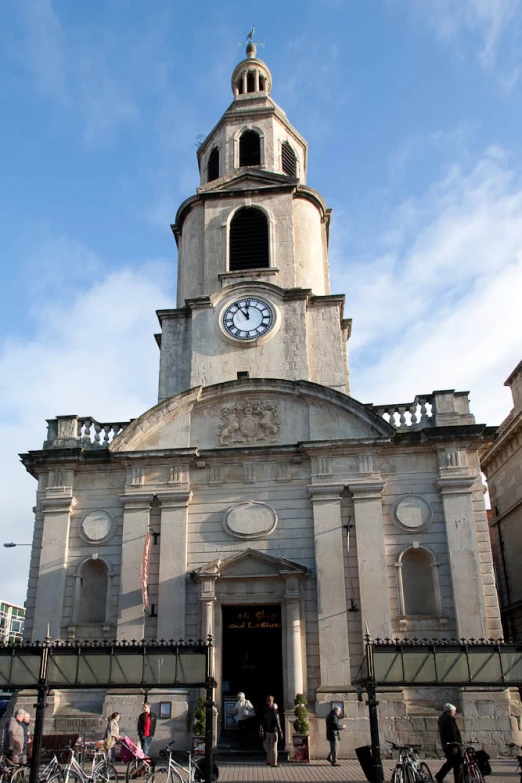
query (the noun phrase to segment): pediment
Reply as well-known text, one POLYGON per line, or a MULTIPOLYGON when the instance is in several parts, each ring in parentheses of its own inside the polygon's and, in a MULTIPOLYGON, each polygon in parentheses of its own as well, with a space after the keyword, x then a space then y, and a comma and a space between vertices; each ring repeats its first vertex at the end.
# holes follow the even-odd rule
POLYGON ((207 193, 224 193, 231 191, 279 187, 284 186, 292 188, 298 185, 298 179, 291 177, 264 170, 258 170, 249 168, 249 169, 211 182, 197 189, 199 193, 203 195, 207 193))
POLYGON ((338 442, 373 442, 392 439, 395 429, 369 407, 340 392, 305 381, 289 381, 274 379, 252 379, 248 383, 234 381, 207 387, 198 387, 165 400, 135 420, 115 438, 110 447, 112 452, 176 449, 204 450, 261 447, 293 446, 322 443, 331 444, 338 442))
POLYGON ((305 567, 284 558, 275 558, 267 554, 250 549, 248 549, 223 560, 217 559, 195 570, 194 574, 197 579, 208 577, 223 578, 237 578, 241 579, 258 577, 273 578, 292 575, 304 577, 309 576, 309 570, 305 567))

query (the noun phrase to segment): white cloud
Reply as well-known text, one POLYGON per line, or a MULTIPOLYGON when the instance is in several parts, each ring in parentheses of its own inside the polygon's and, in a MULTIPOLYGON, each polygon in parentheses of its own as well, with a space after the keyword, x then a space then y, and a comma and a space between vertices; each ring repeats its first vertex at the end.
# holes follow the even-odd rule
POLYGON ((521 22, 519 14, 522 7, 521 0, 437 0, 431 3, 424 0, 410 0, 410 4, 417 16, 426 18, 440 40, 458 44, 463 36, 471 35, 478 38, 478 45, 476 49, 476 55, 483 68, 487 69, 499 66, 500 58, 504 61, 500 69, 501 73, 500 78, 501 85, 507 90, 512 89, 520 74, 520 68, 517 63, 517 23, 521 22), (511 44, 506 45, 507 38, 511 44))
MULTIPOLYGON (((47 304, 34 315, 34 334, 30 339, 8 338, 0 346, 0 493, 2 497, 2 542, 13 540, 23 544, 31 541, 36 483, 19 463, 18 453, 41 448, 46 435, 46 419, 65 413, 93 416, 100 421, 120 421, 137 416, 156 403, 159 353, 153 337, 154 332, 159 330, 155 314, 157 308, 175 306, 168 292, 173 290, 172 265, 158 261, 148 263, 137 269, 122 269, 93 282, 86 283, 63 296, 47 294, 47 304)), ((29 548, 4 549, 0 547, 2 562, 0 581, 0 596, 23 604, 25 598, 29 548)), ((94 258, 92 253, 71 241, 70 269, 76 268, 85 257, 94 258)), ((67 240, 61 239, 57 244, 62 247, 67 240)))
POLYGON ((499 148, 490 148, 470 169, 454 166, 419 199, 406 202, 391 212, 390 225, 382 231, 383 251, 377 237, 373 254, 352 264, 347 272, 334 263, 341 250, 336 247, 333 270, 334 290, 347 290, 347 314, 354 318, 354 332, 351 344, 353 380, 352 393, 360 400, 381 403, 408 402, 417 394, 445 388, 471 391, 472 407, 479 420, 496 425, 510 411, 510 397, 502 383, 521 358, 522 308, 518 305, 522 288, 522 184, 516 179, 514 162, 499 148))

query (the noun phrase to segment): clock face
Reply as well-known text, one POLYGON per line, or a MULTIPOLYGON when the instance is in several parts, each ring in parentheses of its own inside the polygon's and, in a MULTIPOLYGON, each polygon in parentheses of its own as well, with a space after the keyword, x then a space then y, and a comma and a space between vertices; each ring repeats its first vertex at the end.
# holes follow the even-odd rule
POLYGON ((267 333, 272 327, 274 323, 274 312, 272 307, 263 300, 252 297, 244 297, 234 302, 228 306, 223 315, 222 320, 225 331, 234 338, 242 340, 254 340, 267 333))

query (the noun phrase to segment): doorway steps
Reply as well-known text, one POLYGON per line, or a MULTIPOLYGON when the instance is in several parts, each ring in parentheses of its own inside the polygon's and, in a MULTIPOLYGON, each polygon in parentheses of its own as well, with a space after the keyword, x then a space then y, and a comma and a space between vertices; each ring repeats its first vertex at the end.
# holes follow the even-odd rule
MULTIPOLYGON (((222 731, 219 741, 214 751, 214 757, 217 762, 222 761, 234 761, 234 763, 250 763, 255 762, 264 763, 266 758, 266 753, 260 740, 255 737, 250 737, 246 743, 241 743, 236 732, 222 731)), ((288 752, 284 748, 284 743, 280 743, 278 750, 278 757, 280 761, 288 761, 288 752)))

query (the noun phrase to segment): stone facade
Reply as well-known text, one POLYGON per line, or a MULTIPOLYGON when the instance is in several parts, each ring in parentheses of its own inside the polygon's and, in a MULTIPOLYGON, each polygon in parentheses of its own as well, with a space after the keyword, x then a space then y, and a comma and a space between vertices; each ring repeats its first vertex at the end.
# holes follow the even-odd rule
MULTIPOLYGON (((334 700, 343 702, 349 729, 343 753, 368 742, 368 719, 353 683, 362 660, 366 625, 374 636, 499 637, 501 629, 478 457, 492 433, 469 412, 467 393, 439 390, 405 405, 365 406, 350 396, 346 345, 352 322, 343 318, 344 297, 330 294, 328 270, 329 211, 320 196, 305 184, 307 145, 270 97, 271 74, 251 50, 233 74, 234 101, 198 152, 202 186, 180 207, 173 228, 179 250, 178 309, 161 311, 159 403, 134 421, 102 424, 92 418, 71 416, 51 420, 43 449, 23 455, 24 465, 38 481, 34 539, 27 603, 26 636, 42 639, 50 622, 52 636, 66 638, 170 639, 215 637, 213 672, 218 684, 216 738, 226 726, 226 700, 240 688, 261 698, 274 689, 290 738, 295 694, 306 693, 311 711, 313 753, 325 756, 324 718, 334 700), (268 248, 265 265, 230 268, 231 224, 240 210, 256 209, 265 216, 268 248), (150 608, 143 607, 141 561, 146 533, 153 535, 148 588, 150 608), (241 146, 245 131, 258 133, 260 163, 241 165, 241 146), (238 314, 244 330, 228 334, 223 321, 227 308, 238 314), (268 326, 256 327, 250 297, 266 308, 268 326), (218 175, 208 180, 210 154, 217 149, 218 175), (283 145, 290 145, 290 174, 284 170, 283 145)), ((487 722, 473 695, 449 691, 390 691, 381 695, 382 738, 423 741, 434 750, 437 712, 448 697, 459 705, 478 738, 497 748, 510 734, 518 702, 513 692, 485 693, 480 699, 493 705, 487 722)), ((194 692, 149 693, 152 703, 172 701, 172 719, 159 722, 158 742, 175 733, 178 744, 190 741, 188 720, 196 696, 194 692)), ((101 694, 90 695, 90 711, 122 709, 129 733, 143 694, 101 694)), ((55 720, 65 721, 85 709, 80 698, 55 695, 55 720)))
POLYGON ((498 585, 503 628, 505 637, 520 640, 522 636, 522 575, 519 570, 522 555, 522 361, 515 369, 505 383, 511 390, 513 398, 513 409, 498 429, 492 443, 487 445, 482 456, 481 466, 487 477, 492 507, 490 533, 498 585))

